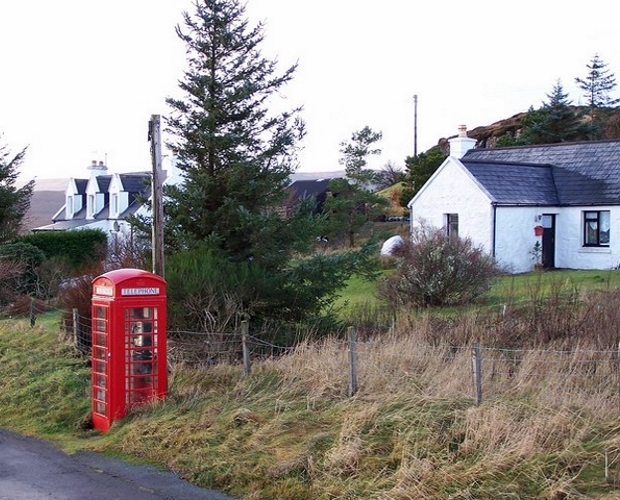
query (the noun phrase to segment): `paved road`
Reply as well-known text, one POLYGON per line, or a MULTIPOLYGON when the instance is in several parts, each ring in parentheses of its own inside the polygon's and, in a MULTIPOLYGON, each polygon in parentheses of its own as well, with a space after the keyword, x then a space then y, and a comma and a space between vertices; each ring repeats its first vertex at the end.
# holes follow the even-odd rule
POLYGON ((201 500, 235 500, 220 493, 195 487, 171 473, 161 471, 151 466, 138 466, 92 453, 80 453, 69 455, 47 443, 39 440, 23 437, 0 428, 0 500, 201 500))

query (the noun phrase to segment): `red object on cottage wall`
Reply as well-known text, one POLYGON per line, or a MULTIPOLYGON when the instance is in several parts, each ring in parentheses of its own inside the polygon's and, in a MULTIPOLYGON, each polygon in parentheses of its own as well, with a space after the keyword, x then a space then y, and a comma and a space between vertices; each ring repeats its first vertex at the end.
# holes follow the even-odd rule
POLYGON ((537 225, 536 227, 535 225, 534 232, 535 236, 542 236, 543 234, 544 229, 542 225, 537 225))
POLYGON ((157 275, 139 269, 120 269, 103 274, 93 280, 92 313, 92 415, 94 428, 105 432, 109 430, 114 420, 124 417, 132 407, 146 404, 165 397, 167 392, 166 331, 166 282, 157 275))

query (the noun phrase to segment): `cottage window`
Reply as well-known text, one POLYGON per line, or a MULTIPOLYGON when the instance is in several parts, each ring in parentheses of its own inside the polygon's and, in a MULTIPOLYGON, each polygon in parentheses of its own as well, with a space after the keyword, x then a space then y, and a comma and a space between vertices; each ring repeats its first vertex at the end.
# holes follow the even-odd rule
POLYGON ((446 231, 448 236, 451 242, 458 239, 459 224, 458 214, 446 214, 446 231))
POLYGON ((89 217, 93 217, 95 214, 95 196, 93 195, 89 195, 88 197, 87 204, 88 202, 87 208, 87 212, 89 217))
POLYGON ((610 240, 610 211, 584 211, 584 246, 609 246, 610 240))

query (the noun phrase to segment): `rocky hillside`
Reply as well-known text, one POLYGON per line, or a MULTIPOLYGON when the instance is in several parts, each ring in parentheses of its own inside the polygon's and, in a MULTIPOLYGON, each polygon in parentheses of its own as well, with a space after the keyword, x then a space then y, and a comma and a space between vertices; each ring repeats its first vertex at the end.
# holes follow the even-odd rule
MULTIPOLYGON (((506 134, 517 138, 522 128, 522 119, 527 115, 526 111, 515 115, 509 118, 498 121, 490 125, 476 127, 468 131, 468 136, 477 140, 476 148, 490 148, 495 147, 498 138, 506 134)), ((598 109, 599 117, 603 125, 603 135, 602 139, 620 139, 620 108, 598 109)), ((448 139, 456 136, 440 139, 438 144, 448 153, 448 139)), ((584 114, 587 109, 582 106, 573 106, 575 113, 584 114)), ((586 117, 583 119, 590 119, 586 117)))

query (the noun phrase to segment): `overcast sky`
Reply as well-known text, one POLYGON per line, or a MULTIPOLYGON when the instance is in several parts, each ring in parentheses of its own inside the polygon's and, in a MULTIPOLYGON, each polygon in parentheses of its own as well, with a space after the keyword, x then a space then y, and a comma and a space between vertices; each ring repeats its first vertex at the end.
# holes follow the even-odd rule
MULTIPOLYGON (((400 166, 414 150, 414 95, 418 95, 417 118, 417 152, 423 152, 445 137, 455 134, 460 123, 470 128, 489 124, 542 104, 558 78, 576 105, 582 100, 573 78, 586 76, 586 66, 596 52, 620 79, 620 32, 614 3, 592 0, 578 8, 560 0, 524 0, 510 4, 489 0, 418 2, 411 0, 248 0, 246 13, 251 22, 265 22, 264 56, 278 59, 283 68, 300 63, 294 81, 283 91, 291 107, 302 104, 308 132, 300 159, 301 171, 339 170, 339 144, 365 125, 383 133, 382 152, 370 165, 379 168, 389 160, 400 166)), ((174 31, 183 10, 192 9, 191 0, 0 0, 0 41, 2 64, 0 91, 0 140, 14 151, 29 146, 21 174, 27 178, 84 177, 91 160, 106 160, 110 173, 150 169, 147 123, 152 114, 167 115, 164 99, 174 93, 185 66, 184 48, 174 31)))

